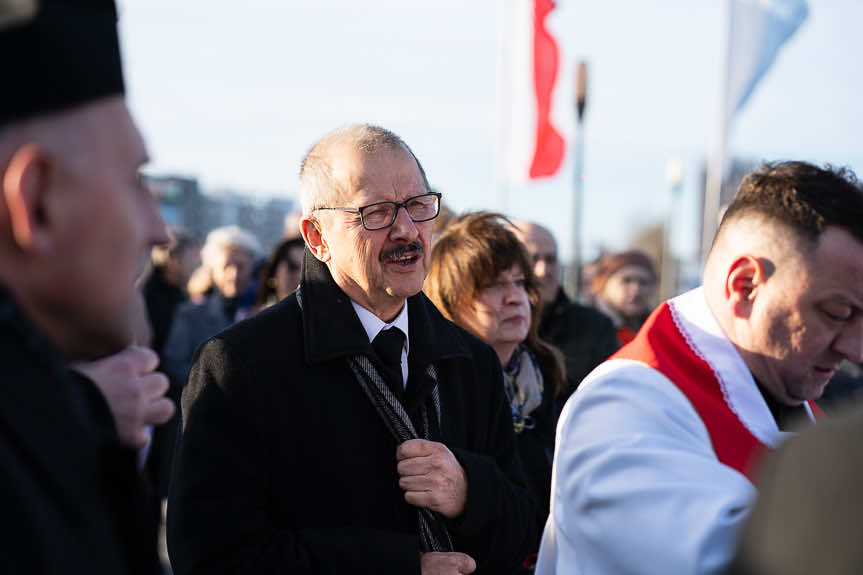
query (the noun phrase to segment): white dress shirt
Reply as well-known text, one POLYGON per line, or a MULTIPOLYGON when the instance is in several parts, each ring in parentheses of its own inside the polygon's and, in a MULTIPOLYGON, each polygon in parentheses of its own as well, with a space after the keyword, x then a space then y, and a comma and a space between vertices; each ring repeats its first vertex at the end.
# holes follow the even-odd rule
POLYGON ((389 323, 385 323, 372 312, 351 300, 352 305, 358 316, 369 338, 370 343, 383 330, 391 327, 395 327, 401 330, 405 336, 405 343, 402 350, 401 360, 402 382, 405 387, 407 382, 408 374, 408 366, 409 338, 407 305, 403 305, 402 310, 393 321, 389 323))

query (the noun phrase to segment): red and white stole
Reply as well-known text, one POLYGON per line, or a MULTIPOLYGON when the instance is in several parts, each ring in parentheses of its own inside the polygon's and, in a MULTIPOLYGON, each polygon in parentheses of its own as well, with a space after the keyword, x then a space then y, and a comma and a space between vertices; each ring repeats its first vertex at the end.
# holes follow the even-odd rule
MULTIPOLYGON (((707 306, 702 289, 697 288, 660 305, 649 317, 633 341, 622 348, 612 358, 635 360, 661 372, 687 397, 707 429, 715 453, 719 461, 745 475, 754 483, 759 457, 768 449, 776 447, 788 434, 780 431, 750 372, 737 351, 724 334, 707 306)), ((807 411, 811 419, 821 412, 813 402, 808 402, 807 411)))

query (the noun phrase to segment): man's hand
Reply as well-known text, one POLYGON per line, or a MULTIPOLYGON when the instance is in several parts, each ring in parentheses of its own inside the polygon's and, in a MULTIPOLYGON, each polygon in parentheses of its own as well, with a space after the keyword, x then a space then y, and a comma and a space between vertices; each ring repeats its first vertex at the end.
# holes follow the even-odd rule
POLYGON ((463 469, 449 449, 443 444, 420 439, 405 441, 397 447, 397 470, 400 476, 399 485, 405 492, 405 499, 409 504, 439 512, 447 518, 455 518, 461 515, 465 505, 467 494, 467 478, 463 469))
POLYGON ((75 363, 69 366, 91 379, 100 390, 107 401, 114 419, 120 441, 128 446, 138 449, 144 447, 149 440, 148 426, 163 424, 170 419, 175 410, 173 402, 164 396, 169 386, 168 378, 164 374, 154 371, 158 363, 158 356, 150 349, 134 346, 130 347, 116 354, 96 361, 75 363))
POLYGON ((421 554, 421 575, 454 575, 469 574, 474 572, 476 568, 476 563, 471 557, 465 554, 457 552, 430 552, 421 554))

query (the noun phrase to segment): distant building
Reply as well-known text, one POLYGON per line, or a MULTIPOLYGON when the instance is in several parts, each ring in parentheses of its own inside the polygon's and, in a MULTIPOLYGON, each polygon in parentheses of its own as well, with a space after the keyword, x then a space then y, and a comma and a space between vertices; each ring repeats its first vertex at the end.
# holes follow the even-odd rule
POLYGON ((290 198, 264 198, 248 195, 239 194, 229 190, 221 190, 213 194, 206 194, 201 192, 197 179, 171 175, 151 176, 146 178, 147 185, 157 194, 162 215, 168 225, 182 226, 202 240, 211 229, 225 225, 236 224, 253 232, 267 251, 282 239, 285 216, 297 207, 296 201, 290 198))

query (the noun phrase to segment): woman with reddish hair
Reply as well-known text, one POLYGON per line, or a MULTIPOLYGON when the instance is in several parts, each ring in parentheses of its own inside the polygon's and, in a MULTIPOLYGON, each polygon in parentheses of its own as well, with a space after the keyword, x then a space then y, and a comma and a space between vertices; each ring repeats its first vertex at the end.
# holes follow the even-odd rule
POLYGON ((644 252, 634 250, 605 255, 598 261, 595 274, 591 282, 591 286, 597 308, 610 317, 617 331, 618 340, 621 346, 631 341, 652 310, 651 302, 657 283, 657 274, 653 262, 644 252))
POLYGON ((559 352, 538 338, 538 326, 541 316, 539 286, 533 274, 533 266, 525 248, 512 231, 510 222, 500 215, 486 212, 465 214, 451 222, 433 247, 430 269, 423 290, 446 317, 490 345, 497 353, 504 370, 504 387, 509 400, 519 453, 530 485, 536 495, 538 511, 537 524, 541 530, 548 513, 556 415, 556 397, 564 380, 563 363, 559 352))

